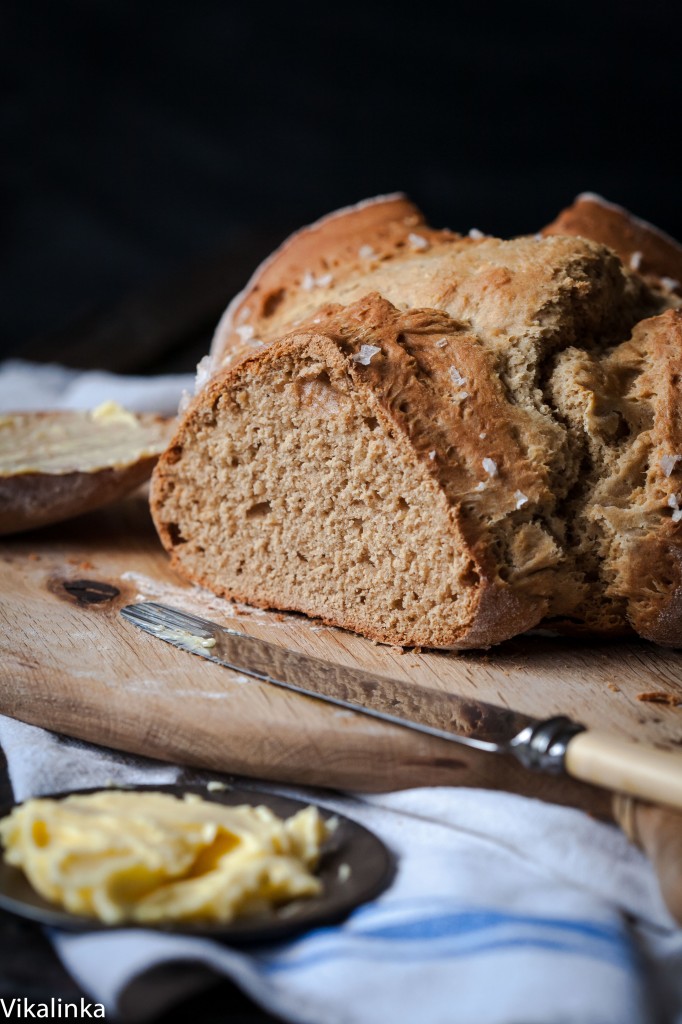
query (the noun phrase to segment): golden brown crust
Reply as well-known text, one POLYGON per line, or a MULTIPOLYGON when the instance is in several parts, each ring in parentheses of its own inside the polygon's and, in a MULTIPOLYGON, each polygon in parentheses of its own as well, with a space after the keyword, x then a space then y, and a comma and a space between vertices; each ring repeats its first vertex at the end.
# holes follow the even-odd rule
POLYGON ((321 304, 355 271, 371 272, 385 262, 417 250, 415 246, 429 247, 439 242, 451 242, 459 237, 446 230, 435 230, 427 226, 420 210, 404 196, 397 194, 379 197, 336 212, 295 233, 257 269, 243 291, 231 302, 219 324, 212 342, 208 373, 212 373, 257 350, 265 339, 272 340, 283 334, 285 325, 294 326, 298 315, 294 308, 302 297, 312 309, 321 304))
POLYGON ((553 222, 543 229, 542 235, 570 235, 588 238, 608 246, 618 254, 626 266, 658 284, 663 280, 667 290, 682 295, 682 245, 652 225, 634 216, 624 209, 592 193, 584 193, 576 198, 573 204, 562 211, 553 222))
MULTIPOLYGON (((381 247, 375 234, 370 235, 377 258, 359 259, 363 247, 360 224, 348 240, 344 217, 334 217, 295 236, 274 255, 237 302, 230 305, 213 339, 210 358, 200 369, 199 386, 211 375, 290 332, 327 303, 352 304, 370 292, 378 292, 399 308, 435 308, 469 324, 490 346, 502 350, 527 340, 546 351, 592 333, 600 340, 620 340, 638 318, 658 311, 655 297, 646 290, 637 276, 625 273, 621 263, 608 249, 590 240, 563 237, 523 238, 506 241, 494 238, 472 239, 414 224, 417 212, 403 217, 407 207, 380 203, 367 209, 386 218, 380 222, 381 247), (323 276, 324 285, 306 286, 319 278, 304 267, 317 250, 317 262, 334 267, 323 276), (340 243, 340 255, 331 258, 340 243)), ((369 210, 348 216, 352 221, 369 210)), ((523 363, 527 355, 521 352, 518 359, 523 363)))

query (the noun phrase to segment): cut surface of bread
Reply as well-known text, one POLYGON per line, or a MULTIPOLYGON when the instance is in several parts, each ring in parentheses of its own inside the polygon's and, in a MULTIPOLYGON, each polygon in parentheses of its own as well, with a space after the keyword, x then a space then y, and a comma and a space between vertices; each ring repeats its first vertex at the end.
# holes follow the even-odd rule
POLYGON ((597 238, 552 234, 504 240, 432 230, 405 197, 391 196, 333 215, 292 237, 254 276, 224 315, 199 378, 199 390, 153 476, 151 513, 178 573, 216 592, 261 606, 301 611, 385 642, 448 648, 486 647, 546 621, 565 628, 619 635, 633 630, 662 644, 682 645, 682 560, 680 556, 682 444, 677 409, 682 357, 679 298, 629 265, 597 238))
POLYGON ((149 478, 157 458, 167 445, 173 427, 168 421, 152 415, 135 415, 108 401, 92 412, 32 412, 0 415, 0 533, 6 534, 49 524, 87 512, 119 499, 149 478))

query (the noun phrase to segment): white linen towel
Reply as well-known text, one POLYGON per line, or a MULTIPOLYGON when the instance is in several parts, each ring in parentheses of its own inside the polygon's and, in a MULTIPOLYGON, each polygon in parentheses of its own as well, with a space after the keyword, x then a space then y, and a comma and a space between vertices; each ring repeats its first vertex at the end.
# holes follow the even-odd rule
MULTIPOLYGON (((290 940, 245 951, 212 940, 135 930, 78 934, 52 930, 49 934, 64 965, 92 999, 128 1021, 147 1021, 170 1003, 205 985, 210 973, 227 975, 264 1006, 288 1020, 310 1024, 548 1024, 680 1024, 682 1020, 682 935, 664 909, 650 865, 619 831, 580 812, 509 794, 452 788, 431 788, 368 796, 348 796, 263 784, 266 789, 319 803, 360 822, 380 836, 398 857, 397 878, 385 893, 340 924, 317 929, 290 940)), ((0 736, 17 800, 67 787, 179 781, 181 769, 105 751, 0 716, 0 736)))

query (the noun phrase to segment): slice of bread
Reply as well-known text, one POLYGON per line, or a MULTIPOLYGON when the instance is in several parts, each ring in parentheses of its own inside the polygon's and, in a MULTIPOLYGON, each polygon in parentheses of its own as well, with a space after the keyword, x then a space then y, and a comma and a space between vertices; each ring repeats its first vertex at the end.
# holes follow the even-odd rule
POLYGON ((153 415, 135 415, 110 402, 91 412, 32 412, 0 415, 0 534, 12 533, 57 522, 95 509, 119 499, 149 478, 156 460, 168 443, 174 425, 167 420, 153 415))

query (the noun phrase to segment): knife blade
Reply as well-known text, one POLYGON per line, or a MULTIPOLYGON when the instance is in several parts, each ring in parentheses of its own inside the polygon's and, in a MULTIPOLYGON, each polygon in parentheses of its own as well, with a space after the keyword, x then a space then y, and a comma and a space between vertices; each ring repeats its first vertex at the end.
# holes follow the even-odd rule
MULTIPOLYGON (((454 694, 427 692, 418 684, 398 679, 387 679, 362 670, 339 665, 271 643, 162 604, 143 602, 120 609, 123 617, 135 626, 185 650, 264 682, 331 703, 339 707, 413 729, 491 754, 523 753, 520 744, 511 745, 515 737, 539 726, 538 719, 454 694), (419 721, 420 712, 429 703, 429 722, 419 721)), ((576 730, 583 727, 571 722, 576 730)))
POLYGON ((357 668, 339 665, 296 652, 202 618, 153 602, 143 602, 121 608, 121 617, 146 632, 191 653, 276 686, 482 752, 514 756, 525 768, 556 774, 565 772, 574 778, 649 801, 682 809, 682 754, 655 748, 586 727, 562 715, 542 720, 498 706, 452 694, 428 691, 415 682, 378 676, 357 668))

